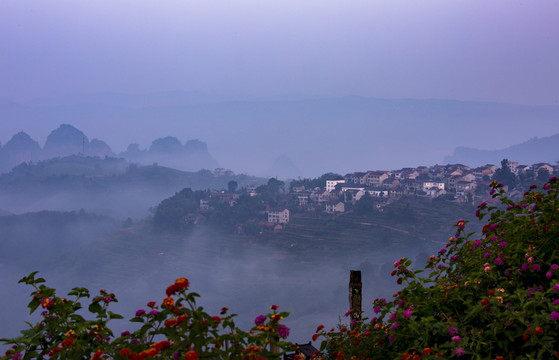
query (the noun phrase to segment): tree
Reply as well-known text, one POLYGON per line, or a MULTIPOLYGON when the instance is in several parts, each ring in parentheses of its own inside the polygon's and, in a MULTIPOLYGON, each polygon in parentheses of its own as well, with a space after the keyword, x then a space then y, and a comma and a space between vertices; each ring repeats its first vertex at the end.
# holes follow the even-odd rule
POLYGON ((354 208, 356 213, 361 214, 369 214, 375 211, 375 206, 373 198, 370 194, 369 192, 365 192, 365 193, 356 203, 354 208))
POLYGON ((466 231, 467 222, 461 219, 455 224, 456 233, 437 254, 430 256, 424 269, 414 270, 411 260, 404 258, 396 261, 391 275, 397 278, 396 283, 405 285, 389 299, 374 299, 373 304, 374 318, 353 322, 352 332, 342 325, 327 332, 320 325, 313 339, 324 337, 321 348, 325 352, 323 359, 433 359, 437 358, 494 359, 554 359, 559 351, 559 224, 557 217, 559 198, 559 180, 553 177, 539 189, 533 185, 517 203, 506 197, 503 185, 493 181, 490 194, 501 202, 501 206, 490 206, 484 202, 479 205, 476 214, 479 220, 488 219, 479 238, 466 231))
POLYGON ((493 177, 496 181, 512 188, 516 185, 517 181, 517 177, 510 169, 508 165, 508 159, 503 159, 501 162, 501 168, 497 169, 493 177))
POLYGON ((230 193, 234 193, 236 190, 238 186, 238 183, 234 180, 232 180, 228 182, 228 192, 230 193))

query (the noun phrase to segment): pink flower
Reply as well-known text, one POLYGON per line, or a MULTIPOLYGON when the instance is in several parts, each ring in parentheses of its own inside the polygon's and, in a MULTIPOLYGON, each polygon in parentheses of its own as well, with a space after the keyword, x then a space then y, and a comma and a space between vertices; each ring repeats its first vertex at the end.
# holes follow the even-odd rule
POLYGON ((554 321, 558 321, 559 319, 559 312, 553 311, 550 315, 551 320, 554 321))
POLYGON ((552 271, 556 271, 559 267, 557 264, 552 264, 550 268, 552 271))
POLYGON ((145 314, 145 310, 141 309, 140 309, 136 311, 135 316, 138 317, 144 314, 145 314))
POLYGON ((553 290, 557 292, 558 290, 559 292, 559 283, 557 284, 555 284, 553 288, 553 290))
POLYGON ((551 271, 550 271, 546 273, 546 277, 547 279, 551 279, 553 275, 551 271))
POLYGON ((412 316, 412 310, 411 312, 410 308, 409 308, 403 312, 404 317, 408 319, 410 319, 412 316))
POLYGON ((477 239, 479 240, 475 240, 473 243, 473 246, 474 248, 481 245, 481 240, 477 239))
POLYGON ((461 339, 461 337, 457 335, 455 336, 454 336, 451 338, 452 342, 459 342, 461 339))
POLYGON ((278 327, 277 332, 278 336, 285 339, 286 338, 289 336, 289 332, 290 332, 289 328, 282 324, 281 323, 278 327))
POLYGON ((157 310, 153 310, 148 313, 152 316, 156 316, 158 315, 158 311, 157 310))
POLYGON ((376 305, 378 306, 375 306, 373 310, 374 310, 374 312, 378 314, 380 311, 381 313, 381 309, 380 306, 376 305))
POLYGON ((399 326, 399 325, 398 323, 394 323, 391 327, 392 330, 396 330, 399 326))
POLYGON ((459 347, 460 348, 456 348, 455 352, 458 357, 460 357, 464 355, 465 355, 465 350, 463 348, 459 347))
POLYGON ((484 258, 486 258, 490 257, 491 254, 488 252, 487 251, 484 255, 484 258))
POLYGON ((394 313, 392 314, 391 314, 389 318, 390 318, 391 321, 394 321, 396 317, 396 314, 394 313))
POLYGON ((264 324, 266 320, 266 317, 264 315, 260 315, 256 317, 254 321, 256 326, 260 326, 264 324))
POLYGON ((502 248, 503 248, 507 246, 509 244, 505 241, 503 241, 498 245, 502 248))
POLYGON ((457 333, 458 333, 456 328, 454 327, 452 327, 448 329, 449 334, 452 336, 457 335, 457 333))

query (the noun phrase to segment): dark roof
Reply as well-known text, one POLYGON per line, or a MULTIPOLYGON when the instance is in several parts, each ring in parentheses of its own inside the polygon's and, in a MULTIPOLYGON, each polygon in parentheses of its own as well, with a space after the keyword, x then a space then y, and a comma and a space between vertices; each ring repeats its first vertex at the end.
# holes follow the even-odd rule
POLYGON ((315 354, 318 350, 310 342, 306 344, 296 344, 300 351, 306 356, 311 356, 315 354))

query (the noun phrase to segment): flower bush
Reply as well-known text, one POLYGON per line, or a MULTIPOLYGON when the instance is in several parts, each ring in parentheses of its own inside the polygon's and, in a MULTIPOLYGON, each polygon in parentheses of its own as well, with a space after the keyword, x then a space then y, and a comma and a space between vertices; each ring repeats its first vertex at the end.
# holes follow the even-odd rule
POLYGON ((491 194, 497 205, 480 204, 476 213, 479 220, 488 219, 480 238, 472 239, 475 234, 466 232, 466 221, 461 220, 456 223, 456 233, 438 253, 430 257, 424 270, 414 270, 409 259, 403 258, 395 262, 392 274, 403 287, 389 299, 375 299, 372 304, 375 318, 362 320, 349 331, 342 325, 327 331, 320 325, 312 339, 322 338, 321 350, 327 355, 315 355, 315 358, 344 359, 407 359, 411 360, 440 358, 487 359, 549 359, 559 357, 558 325, 559 321, 559 181, 554 177, 540 189, 532 186, 517 203, 505 196, 503 184, 491 183, 491 194))
POLYGON ((257 324, 248 333, 236 327, 233 320, 235 315, 228 313, 228 307, 221 308, 221 314, 212 316, 196 305, 198 294, 188 291, 189 281, 185 278, 179 278, 166 289, 166 296, 159 305, 154 301, 147 302, 145 309, 138 309, 130 321, 138 324, 136 331, 125 331, 117 335, 113 334, 107 323, 124 317, 108 310, 110 304, 117 301, 116 295, 103 290, 89 301, 88 310, 95 319, 87 319, 78 313, 82 306, 81 301, 90 297, 90 292, 84 288, 75 288, 65 297, 56 297, 55 290, 46 286, 43 278, 37 278, 34 272, 19 281, 34 287, 28 307, 32 313, 41 310, 41 320, 22 332, 22 336, 11 339, 0 339, 3 343, 13 345, 0 359, 4 360, 31 359, 127 359, 132 360, 156 358, 163 359, 280 359, 283 353, 292 347, 290 343, 283 340, 289 335, 289 329, 279 322, 289 313, 278 311, 278 305, 270 306, 271 312, 257 317, 257 324))

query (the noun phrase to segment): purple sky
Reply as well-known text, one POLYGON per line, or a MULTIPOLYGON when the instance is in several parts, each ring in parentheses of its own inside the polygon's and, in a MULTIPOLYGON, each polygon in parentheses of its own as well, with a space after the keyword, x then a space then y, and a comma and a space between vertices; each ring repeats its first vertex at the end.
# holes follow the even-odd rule
POLYGON ((0 100, 25 101, 36 97, 105 91, 135 93, 169 90, 192 90, 229 96, 272 96, 280 94, 296 94, 336 96, 355 95, 388 98, 437 98, 507 102, 523 104, 559 104, 559 0, 528 1, 492 0, 447 1, 297 0, 267 1, 259 0, 149 1, 1 0, 0 8, 0 100))

